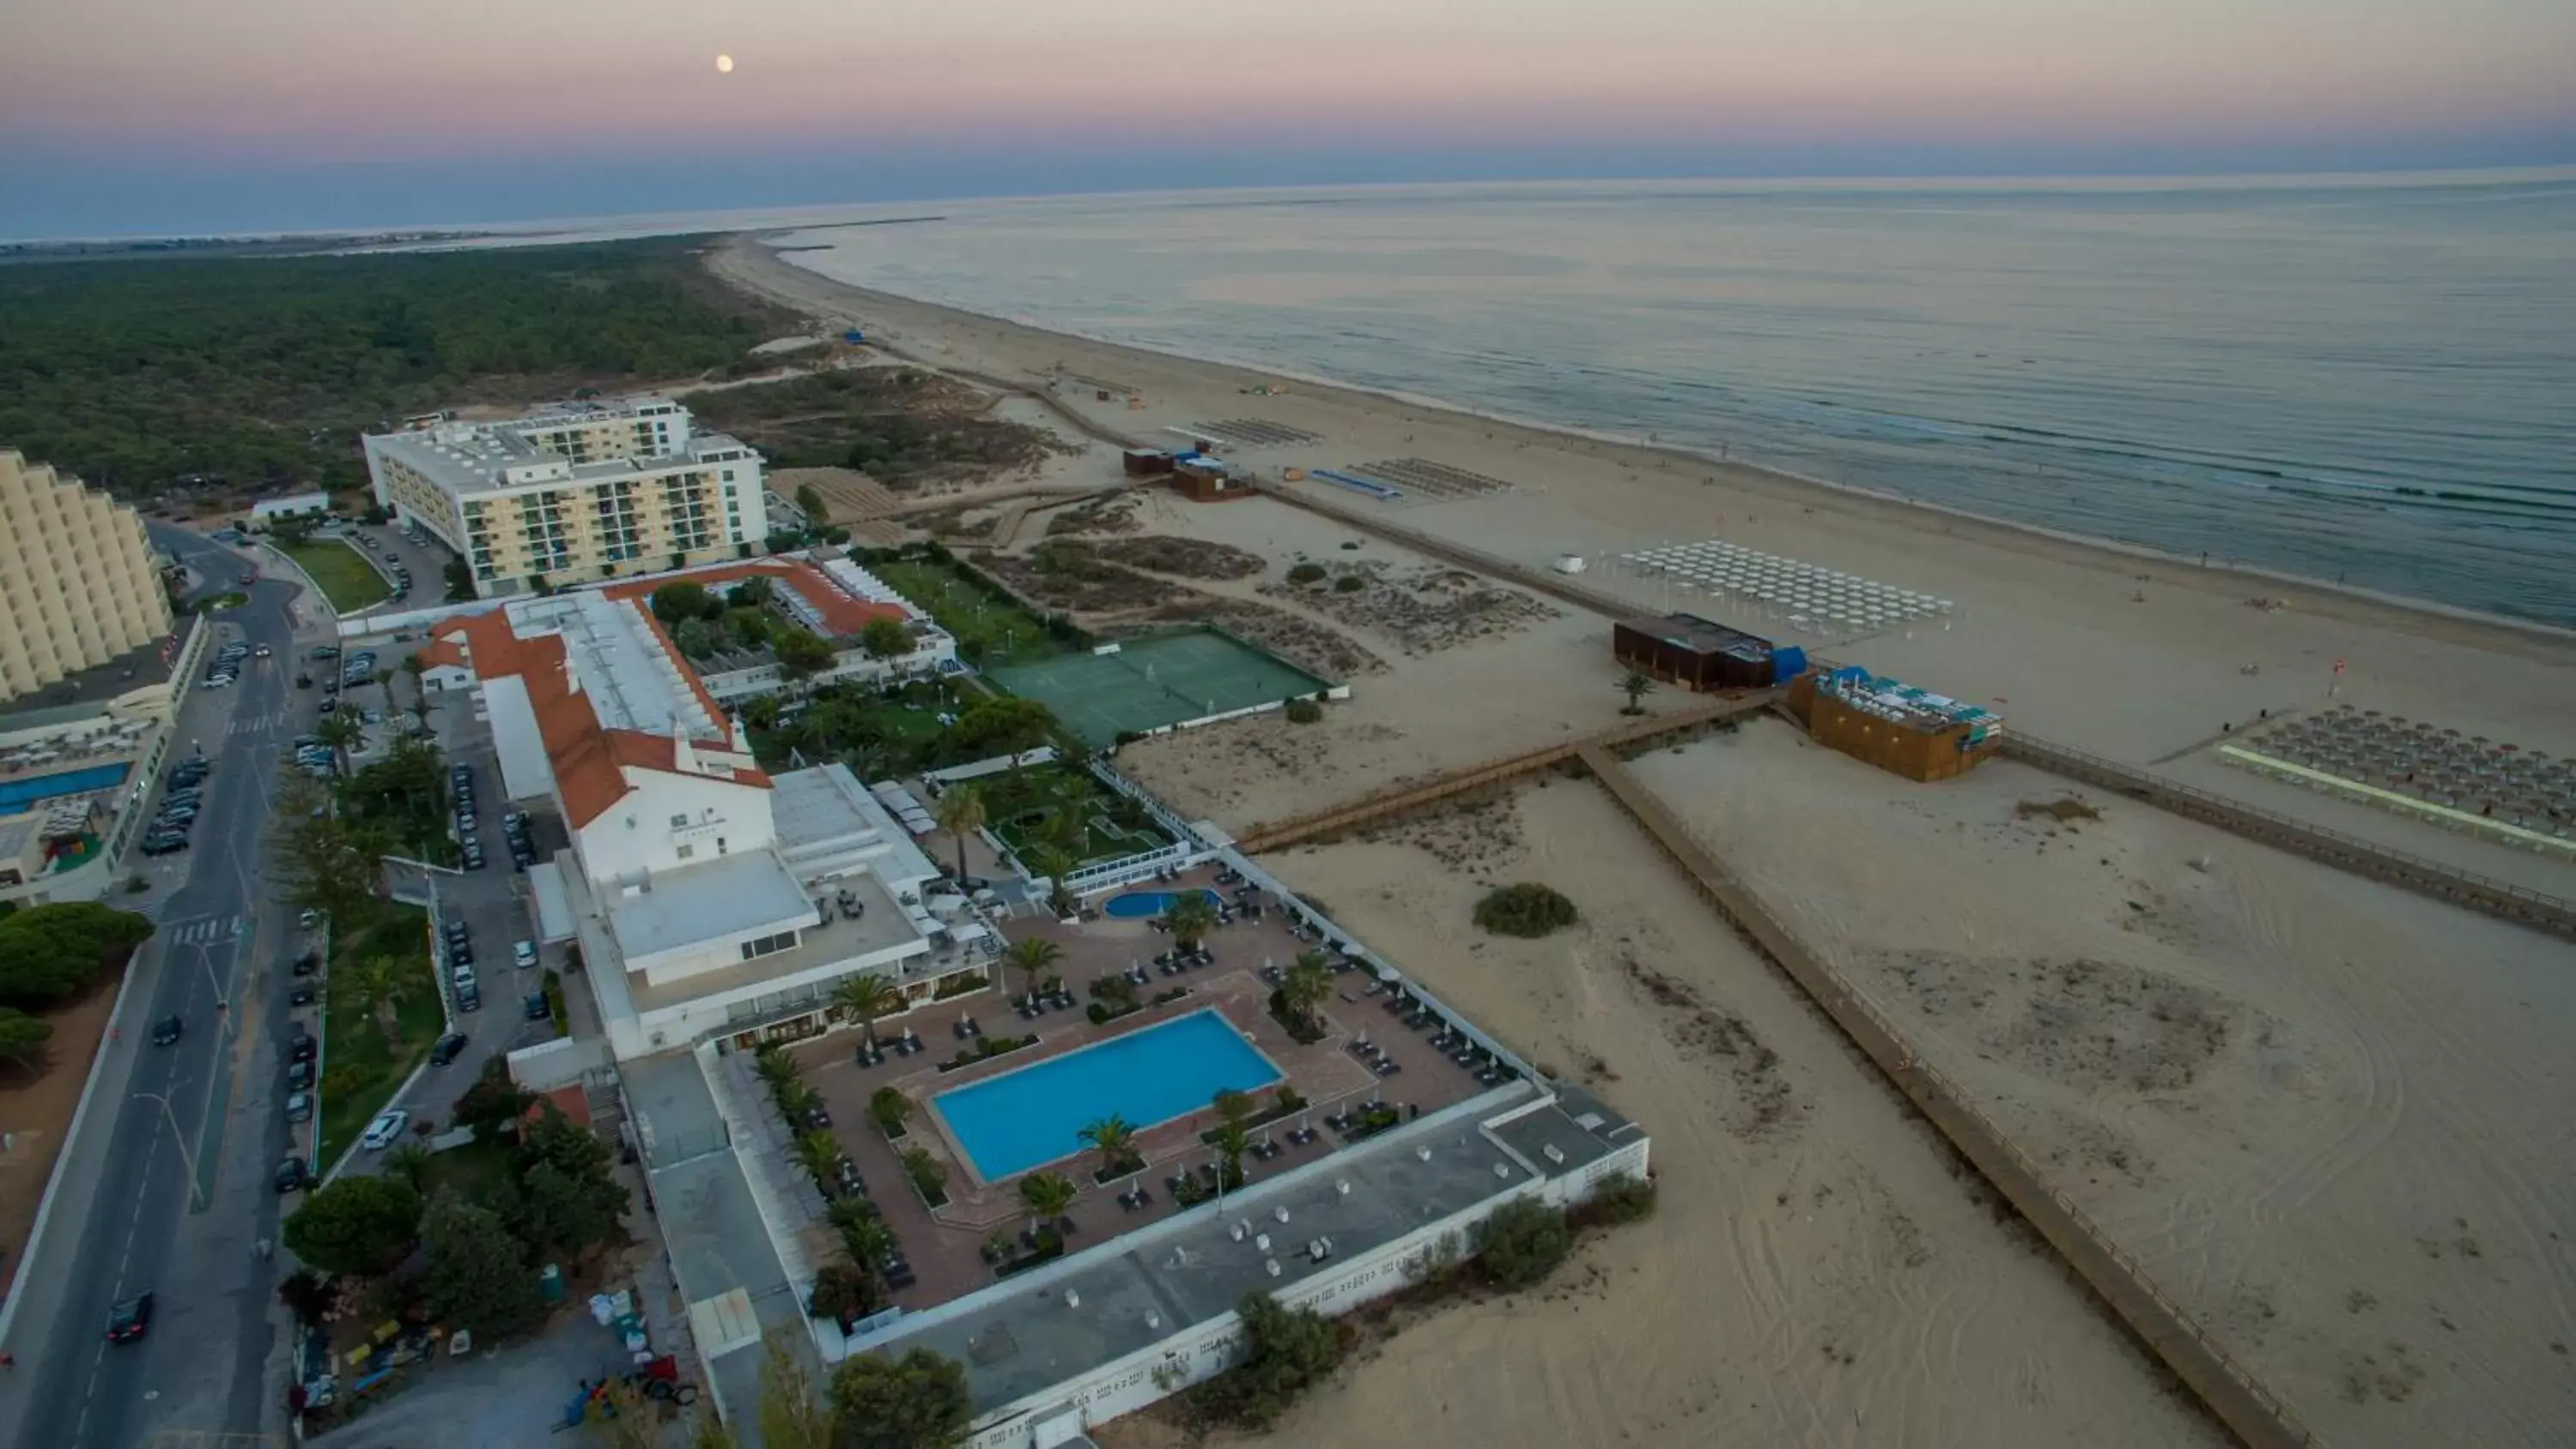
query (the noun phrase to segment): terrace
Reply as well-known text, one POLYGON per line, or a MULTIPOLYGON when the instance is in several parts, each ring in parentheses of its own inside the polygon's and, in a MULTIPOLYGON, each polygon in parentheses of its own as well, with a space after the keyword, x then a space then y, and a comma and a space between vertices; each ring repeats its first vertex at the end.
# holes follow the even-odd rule
MULTIPOLYGON (((1326 1033, 1314 1043, 1298 1043, 1269 1013, 1265 965, 1285 966, 1314 944, 1293 934, 1272 898, 1258 892, 1251 898, 1270 908, 1209 933, 1210 965, 1167 974, 1151 962, 1173 944, 1146 919, 1101 919, 1074 926, 1038 919, 1013 934, 1049 940, 1064 953, 1054 966, 1074 1002, 1027 1016, 993 990, 937 1002, 877 1025, 879 1040, 890 1043, 911 1032, 923 1050, 868 1065, 859 1060, 860 1036, 844 1032, 790 1049, 833 1118, 832 1133, 863 1176, 919 1280, 892 1295, 908 1311, 946 1302, 996 1281, 986 1244, 997 1235, 1014 1241, 1026 1217, 1015 1176, 984 1184, 929 1099, 1197 1012, 1214 1011, 1282 1072, 1304 1106, 1250 1129, 1258 1149, 1241 1164, 1249 1186, 1341 1150, 1356 1138, 1326 1125, 1328 1117, 1381 1100, 1410 1121, 1510 1083, 1478 1080, 1477 1068, 1452 1059, 1465 1044, 1435 1045, 1436 1021, 1413 1023, 1386 1008, 1397 997, 1359 967, 1344 968, 1320 1009, 1326 1033), (1142 968, 1141 1008, 1101 1024, 1087 1019, 1088 984, 1142 968), (916 1147, 946 1167, 948 1203, 933 1210, 913 1188, 899 1153, 916 1147), (960 1034, 966 1017, 981 1025, 985 1041, 1034 1034, 1036 1044, 950 1070, 941 1067, 973 1039, 960 1034), (870 1118, 870 1098, 890 1085, 913 1102, 905 1138, 890 1142, 870 1118), (1356 1048, 1364 1040, 1381 1049, 1387 1067, 1372 1065, 1356 1048), (1176 988, 1188 994, 1158 1005, 1152 996, 1176 988)), ((1199 1136, 1218 1120, 1209 1105, 1164 1123, 1136 1123, 1143 1169, 1100 1183, 1098 1154, 1079 1152, 1046 1165, 1077 1184, 1067 1253, 1170 1217, 1178 1209, 1167 1179, 1212 1168, 1217 1155, 1199 1136), (1124 1204, 1120 1195, 1141 1184, 1151 1200, 1124 1204)), ((1212 869, 1201 869, 1177 884, 1218 889, 1212 869)), ((1265 1112, 1275 1107, 1275 1090, 1264 1087, 1253 1100, 1265 1112)))

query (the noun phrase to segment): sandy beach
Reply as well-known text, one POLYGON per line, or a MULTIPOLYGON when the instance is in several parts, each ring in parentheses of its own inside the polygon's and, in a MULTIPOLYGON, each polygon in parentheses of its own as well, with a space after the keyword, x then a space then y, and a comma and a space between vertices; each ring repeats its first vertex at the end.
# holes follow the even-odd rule
MULTIPOLYGON (((2575 949, 2000 762, 1946 786, 1908 785, 1765 723, 1636 761, 1636 773, 1903 1028, 2309 1425, 2333 1444, 2548 1443, 2576 1416, 2576 1266, 2560 1236, 2575 1204, 2575 949)), ((1560 780, 1492 804, 1271 861, 1363 938, 1551 1067, 1586 1080, 1656 1132, 1666 1208, 1651 1224, 1600 1240, 1544 1299, 1454 1309, 1299 1409, 1284 1443, 2199 1443, 2219 1436, 2016 1222, 2004 1222, 1834 1032, 1723 927, 1596 788, 1560 780), (1537 944, 1486 939, 1467 924, 1476 891, 1506 879, 1544 879, 1576 899, 1585 924, 1537 944)), ((2211 746, 2260 722, 2351 703, 2566 757, 2576 746, 2576 638, 2088 545, 1634 446, 1529 429, 1398 401, 1092 343, 850 288, 736 238, 710 259, 718 274, 929 364, 1041 395, 1061 432, 1175 443, 1196 424, 1253 417, 1322 440, 1232 451, 1259 472, 1422 457, 1509 485, 1471 498, 1386 506, 1393 520, 1532 567, 1584 553, 1588 580, 1652 612, 1685 608, 1999 710, 2016 728, 2537 890, 2576 896, 2576 865, 2262 779, 2219 762, 2211 746), (1619 553, 1717 537, 1955 601, 1952 616, 1852 642, 1818 639, 1617 569, 1619 553)), ((1603 618, 1474 577, 1272 500, 1204 506, 1153 492, 1083 540, 1130 540, 1144 588, 1068 602, 1086 622, 1236 615, 1343 658, 1354 695, 1310 727, 1266 716, 1128 746, 1118 766, 1187 813, 1243 828, 1613 723, 1622 703, 1603 618), (1296 562, 1366 575, 1345 594, 1284 585, 1296 562), (1174 540, 1256 561, 1216 578, 1174 540)), ((998 503, 983 542, 1022 557, 1047 535, 1049 512, 998 503)), ((1053 471, 1050 483, 1118 482, 1105 447, 1053 471)))

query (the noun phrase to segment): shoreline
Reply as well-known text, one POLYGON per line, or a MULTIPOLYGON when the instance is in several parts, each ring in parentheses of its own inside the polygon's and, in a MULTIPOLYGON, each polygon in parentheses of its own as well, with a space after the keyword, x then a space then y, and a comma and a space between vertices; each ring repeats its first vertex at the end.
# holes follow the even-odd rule
MULTIPOLYGON (((2203 586, 2244 579, 2313 593, 2320 600, 2353 607, 2340 617, 2369 626, 2425 621, 2490 631, 2534 645, 2576 646, 2576 628, 2501 615, 2214 556, 2205 561, 2143 543, 2074 532, 1801 473, 1791 469, 1601 430, 1495 413, 1426 395, 1360 386, 1327 377, 1176 350, 1153 349, 854 284, 798 263, 793 256, 821 248, 780 248, 779 239, 813 228, 712 234, 711 268, 723 281, 793 310, 811 312, 809 299, 760 288, 755 281, 714 264, 726 255, 789 269, 809 285, 830 289, 853 307, 913 309, 972 326, 1008 328, 1034 338, 1060 339, 1154 366, 1183 365, 1225 374, 1240 385, 1285 380, 1342 403, 1374 411, 1389 405, 1510 430, 1544 446, 1612 449, 1669 473, 1675 464, 1721 473, 1734 486, 1766 492, 1781 502, 1811 506, 1829 499, 1886 517, 1925 516, 1990 532, 1994 542, 2031 541, 2098 556, 2094 561, 2148 562, 2183 571, 2203 586)), ((889 345, 882 350, 937 369, 950 366, 889 345)), ((1043 396, 1035 381, 985 378, 1043 396)))

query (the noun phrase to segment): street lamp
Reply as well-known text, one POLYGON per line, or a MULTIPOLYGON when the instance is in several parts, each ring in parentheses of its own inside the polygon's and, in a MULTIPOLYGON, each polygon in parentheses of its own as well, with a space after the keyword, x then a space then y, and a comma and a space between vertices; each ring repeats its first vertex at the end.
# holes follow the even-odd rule
MULTIPOLYGON (((189 1194, 192 1205, 199 1208, 205 1206, 200 1190, 195 1157, 189 1148, 170 1099, 163 1094, 151 1092, 135 1092, 135 1098, 153 1100, 162 1107, 175 1142, 181 1154, 188 1177, 189 1194)), ((172 1083, 174 1089, 181 1084, 172 1083)))

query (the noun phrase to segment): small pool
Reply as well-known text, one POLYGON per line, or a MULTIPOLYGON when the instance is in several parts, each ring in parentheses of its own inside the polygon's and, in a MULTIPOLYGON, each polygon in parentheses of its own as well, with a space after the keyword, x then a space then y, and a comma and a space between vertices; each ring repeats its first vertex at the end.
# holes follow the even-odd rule
POLYGON ((119 763, 13 780, 0 784, 0 812, 12 812, 39 801, 68 795, 106 790, 122 783, 130 772, 131 764, 119 763))
MULTIPOLYGON (((1123 919, 1157 918, 1166 912, 1176 897, 1174 892, 1125 892, 1109 899, 1102 908, 1107 917, 1123 919)), ((1222 899, 1215 891, 1202 889, 1199 893, 1207 898, 1212 907, 1222 906, 1222 899)))
POLYGON ((983 1181, 995 1181, 1086 1150, 1078 1132, 1083 1126, 1114 1114, 1140 1131, 1208 1106, 1220 1090, 1252 1091, 1283 1079, 1280 1069, 1213 1010, 1201 1011, 933 1097, 932 1102, 983 1181))

